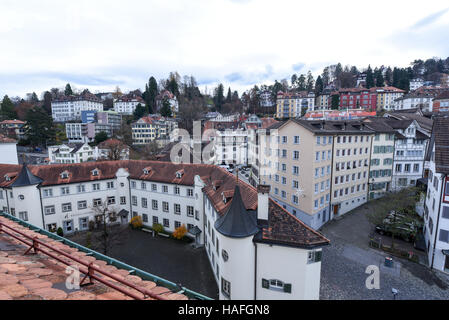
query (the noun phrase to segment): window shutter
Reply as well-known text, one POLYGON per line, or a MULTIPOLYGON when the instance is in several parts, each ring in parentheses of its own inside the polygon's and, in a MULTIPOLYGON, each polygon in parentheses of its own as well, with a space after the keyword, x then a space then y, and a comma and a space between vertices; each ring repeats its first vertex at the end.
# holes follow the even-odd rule
POLYGON ((284 284, 284 292, 289 293, 291 293, 291 286, 293 285, 289 284, 284 284))
POLYGON ((269 289, 269 281, 265 279, 262 279, 262 287, 268 289, 269 289))
POLYGON ((315 262, 320 262, 322 258, 322 251, 316 251, 315 254, 315 262))

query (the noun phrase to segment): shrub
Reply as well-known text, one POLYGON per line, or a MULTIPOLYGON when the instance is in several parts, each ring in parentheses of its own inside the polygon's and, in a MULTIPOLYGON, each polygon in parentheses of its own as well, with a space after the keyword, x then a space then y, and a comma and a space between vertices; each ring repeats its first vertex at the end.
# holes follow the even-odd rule
POLYGON ((154 225, 153 223, 152 229, 157 233, 163 233, 165 231, 163 225, 159 224, 160 223, 155 223, 154 225))
POLYGON ((131 219, 130 224, 134 229, 142 228, 143 224, 141 216, 136 216, 131 219))
POLYGON ((181 240, 187 233, 187 229, 185 225, 183 223, 183 225, 175 229, 175 231, 173 233, 173 237, 176 239, 181 240))
POLYGON ((62 237, 64 234, 63 235, 63 230, 60 226, 57 230, 57 235, 62 237))
POLYGON ((93 220, 89 220, 88 227, 89 225, 89 230, 92 231, 95 229, 95 222, 93 220))

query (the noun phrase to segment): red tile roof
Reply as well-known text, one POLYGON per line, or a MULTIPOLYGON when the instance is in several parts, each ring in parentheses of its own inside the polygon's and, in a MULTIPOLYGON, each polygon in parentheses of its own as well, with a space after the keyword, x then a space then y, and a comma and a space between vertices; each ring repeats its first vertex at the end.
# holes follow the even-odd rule
POLYGON ((0 143, 15 143, 18 142, 14 139, 8 137, 2 134, 0 134, 0 143))
MULTIPOLYGON (((30 255, 24 255, 26 248, 22 242, 4 233, 0 233, 0 243, 9 249, 0 251, 0 300, 132 300, 132 298, 98 281, 90 285, 71 292, 63 289, 67 277, 66 270, 67 265, 41 252, 30 255)), ((98 260, 77 249, 61 243, 46 236, 35 232, 4 217, 0 217, 1 222, 29 236, 34 237, 56 249, 60 250, 87 263, 91 263, 114 276, 129 281, 138 287, 143 288, 166 299, 175 300, 189 300, 185 295, 174 293, 164 287, 158 287, 155 282, 144 280, 136 275, 130 275, 128 271, 108 264, 102 260, 98 260)), ((143 296, 140 292, 105 276, 97 273, 101 278, 121 287, 129 292, 138 296, 143 296)), ((54 251, 50 250, 52 254, 65 261, 70 261, 71 266, 75 266, 83 270, 83 265, 68 258, 54 251)), ((26 239, 21 235, 15 234, 20 238, 26 239)))
MULTIPOLYGON (((198 175, 206 184, 203 190, 212 203, 217 212, 221 215, 225 214, 232 201, 223 202, 223 194, 233 194, 237 180, 235 176, 224 169, 213 165, 201 164, 176 164, 169 162, 138 160, 122 160, 120 161, 88 162, 79 164, 59 164, 36 166, 28 166, 32 173, 44 180, 41 185, 48 186, 71 183, 76 183, 108 179, 114 179, 117 171, 122 167, 128 171, 131 179, 154 181, 170 184, 193 186, 195 176, 198 175), (62 179, 60 173, 66 170, 71 173, 68 179, 62 179), (99 176, 92 176, 92 171, 99 168, 99 176), (153 169, 145 176, 143 169, 149 167, 153 169), (176 173, 183 170, 182 178, 176 178, 176 173)), ((310 239, 303 237, 310 236, 316 237, 314 231, 296 219, 284 218, 280 216, 289 213, 273 202, 270 206, 270 213, 278 217, 270 223, 293 224, 289 226, 272 226, 271 238, 285 236, 277 233, 294 228, 299 232, 297 236, 290 235, 291 244, 301 246, 311 244, 310 239)), ((258 194, 256 188, 240 180, 239 184, 243 202, 246 210, 257 210, 258 194)), ((0 164, 0 187, 10 186, 17 178, 7 181, 4 176, 7 172, 19 172, 22 166, 0 164)), ((312 243, 324 245, 328 243, 327 239, 320 235, 321 241, 312 241, 312 243)))

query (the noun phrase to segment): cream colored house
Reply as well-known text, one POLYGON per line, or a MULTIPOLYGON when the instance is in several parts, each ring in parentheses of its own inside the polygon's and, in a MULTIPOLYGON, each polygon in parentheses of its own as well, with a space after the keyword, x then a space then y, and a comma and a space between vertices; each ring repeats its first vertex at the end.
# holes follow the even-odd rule
POLYGON ((369 183, 369 199, 376 199, 382 197, 387 192, 391 191, 391 184, 393 172, 393 167, 396 130, 387 124, 385 118, 378 118, 370 117, 372 118, 367 118, 363 121, 368 128, 372 129, 375 133, 372 145, 371 152, 369 183))

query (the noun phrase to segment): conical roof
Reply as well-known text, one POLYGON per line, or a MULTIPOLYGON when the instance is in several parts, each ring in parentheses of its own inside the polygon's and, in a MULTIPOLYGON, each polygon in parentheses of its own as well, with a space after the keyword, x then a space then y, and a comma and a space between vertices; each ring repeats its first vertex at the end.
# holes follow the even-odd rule
POLYGON ((256 234, 259 230, 257 223, 257 213, 254 211, 248 211, 245 207, 241 195, 238 183, 235 188, 234 195, 230 206, 227 212, 215 222, 215 229, 220 233, 225 236, 233 238, 242 238, 250 236, 256 234))
POLYGON ((44 181, 40 178, 31 173, 29 169, 26 164, 24 164, 21 171, 18 176, 16 180, 12 183, 11 187, 18 187, 34 185, 40 184, 40 183, 44 181))

